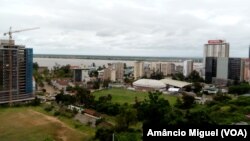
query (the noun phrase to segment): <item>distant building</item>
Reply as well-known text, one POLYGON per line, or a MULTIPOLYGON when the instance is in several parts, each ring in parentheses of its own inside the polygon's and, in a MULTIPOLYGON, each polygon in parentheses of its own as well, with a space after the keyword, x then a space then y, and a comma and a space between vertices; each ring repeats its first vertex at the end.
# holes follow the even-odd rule
POLYGON ((99 70, 98 73, 98 78, 102 80, 104 80, 104 70, 99 70))
POLYGON ((66 87, 69 86, 69 80, 67 79, 53 79, 55 80, 51 80, 52 85, 59 90, 64 90, 62 91, 66 92, 66 87))
POLYGON ((205 65, 206 63, 205 70, 205 79, 206 83, 212 83, 212 78, 216 77, 217 69, 217 58, 215 57, 206 57, 206 61, 205 65))
POLYGON ((185 62, 184 60, 183 70, 183 74, 186 78, 193 70, 193 61, 191 60, 186 60, 185 62))
POLYGON ((148 79, 140 79, 134 82, 133 83, 133 87, 137 90, 147 91, 156 90, 162 90, 166 89, 166 85, 162 82, 158 80, 148 79))
POLYGON ((86 82, 90 81, 89 74, 89 68, 86 68, 85 66, 83 67, 75 67, 71 68, 73 69, 73 78, 74 82, 86 82))
POLYGON ((229 50, 230 44, 223 40, 209 40, 207 44, 204 45, 204 48, 203 63, 204 68, 206 66, 205 62, 206 64, 206 57, 229 57, 229 50))
POLYGON ((138 61, 134 63, 134 79, 136 80, 142 77, 143 77, 144 73, 144 62, 138 61))
POLYGON ((167 76, 175 73, 175 64, 171 63, 162 63, 160 64, 161 66, 160 72, 162 72, 164 76, 167 76))
POLYGON ((124 76, 124 63, 118 62, 119 63, 114 63, 114 67, 116 75, 115 73, 115 81, 123 82, 124 76))
POLYGON ((243 65, 244 67, 243 60, 240 58, 229 58, 228 71, 228 79, 234 80, 243 81, 243 76, 244 72, 243 65))
POLYGON ((183 66, 179 65, 175 67, 177 68, 175 69, 176 71, 176 73, 183 73, 183 66))
POLYGON ((108 66, 108 68, 105 68, 103 71, 103 80, 107 80, 114 81, 123 82, 124 74, 124 63, 117 62, 119 63, 111 63, 113 64, 109 63, 108 66))
MULTIPOLYGON (((110 70, 110 80, 114 82, 117 80, 117 71, 115 69, 111 69, 113 70, 110 70)), ((121 82, 121 81, 120 80, 120 82, 121 82)))
POLYGON ((250 44, 249 47, 249 54, 248 58, 250 58, 250 44))
POLYGON ((33 65, 33 49, 29 48, 25 48, 25 46, 17 45, 15 45, 14 40, 11 40, 9 45, 9 40, 0 40, 0 104, 3 103, 16 102, 21 101, 25 101, 34 99, 33 91, 33 87, 32 83, 33 83, 32 77, 33 65), (10 83, 10 75, 12 76, 12 83, 10 83), (10 74, 10 64, 12 66, 11 69, 12 74, 11 72, 10 74), (10 61, 10 57, 11 55, 11 59, 10 61))
POLYGON ((110 80, 111 78, 111 69, 107 68, 105 68, 103 74, 103 80, 110 80))
POLYGON ((244 69, 244 74, 243 79, 248 82, 250 81, 250 59, 248 58, 243 60, 244 62, 244 67, 243 65, 244 69))
POLYGON ((205 81, 208 83, 224 84, 224 85, 227 84, 228 81, 232 81, 236 80, 239 81, 243 81, 244 77, 244 61, 240 58, 233 58, 219 57, 221 58, 213 57, 206 57, 205 77, 205 81))

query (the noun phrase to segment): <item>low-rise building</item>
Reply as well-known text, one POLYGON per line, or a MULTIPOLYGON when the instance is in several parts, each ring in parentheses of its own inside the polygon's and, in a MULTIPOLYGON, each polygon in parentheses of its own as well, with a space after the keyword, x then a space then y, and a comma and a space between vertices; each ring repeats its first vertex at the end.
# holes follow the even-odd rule
POLYGON ((160 81, 151 79, 140 79, 134 82, 133 83, 133 87, 137 90, 142 90, 146 91, 153 90, 157 90, 166 89, 166 85, 160 81))

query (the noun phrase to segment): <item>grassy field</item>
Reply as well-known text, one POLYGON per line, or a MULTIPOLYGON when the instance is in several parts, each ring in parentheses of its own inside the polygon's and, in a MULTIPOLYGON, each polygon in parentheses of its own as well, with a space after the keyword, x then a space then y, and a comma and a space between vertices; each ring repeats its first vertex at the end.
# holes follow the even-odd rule
MULTIPOLYGON (((148 93, 146 92, 135 91, 119 88, 110 88, 112 89, 108 89, 97 91, 93 93, 97 100, 100 96, 111 94, 109 95, 112 95, 112 102, 121 103, 126 103, 133 104, 136 96, 139 101, 145 100, 143 99, 148 98, 148 93)), ((164 95, 160 95, 165 99, 167 99, 170 103, 172 106, 176 101, 177 97, 176 96, 164 95)))
POLYGON ((55 117, 44 114, 45 113, 38 112, 39 108, 40 108, 41 111, 42 108, 25 107, 20 107, 18 108, 0 108, 0 140, 3 141, 42 141, 46 140, 65 141, 81 141, 86 139, 90 136, 88 133, 82 132, 77 129, 75 129, 68 125, 68 123, 63 122, 55 117))

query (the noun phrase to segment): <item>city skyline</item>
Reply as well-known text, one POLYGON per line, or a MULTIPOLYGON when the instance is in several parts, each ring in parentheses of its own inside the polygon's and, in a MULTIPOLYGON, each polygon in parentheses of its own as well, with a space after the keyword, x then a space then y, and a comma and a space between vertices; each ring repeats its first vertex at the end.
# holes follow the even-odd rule
POLYGON ((138 1, 99 1, 95 0, 91 1, 51 1, 30 1, 32 0, 15 1, 0 0, 1 4, 0 9, 1 24, 0 29, 0 38, 7 39, 8 37, 1 34, 7 32, 10 26, 15 30, 36 27, 40 27, 40 30, 31 31, 18 34, 13 34, 13 39, 15 39, 17 44, 23 44, 34 49, 34 54, 63 54, 86 55, 136 56, 154 56, 177 57, 202 57, 204 44, 209 40, 218 39, 226 40, 230 45, 230 51, 229 56, 234 57, 248 57, 249 42, 250 20, 247 14, 250 10, 248 7, 249 2, 245 0, 240 3, 236 1, 224 1, 206 0, 201 2, 197 0, 187 1, 174 0, 160 1, 148 1, 144 0, 138 1))

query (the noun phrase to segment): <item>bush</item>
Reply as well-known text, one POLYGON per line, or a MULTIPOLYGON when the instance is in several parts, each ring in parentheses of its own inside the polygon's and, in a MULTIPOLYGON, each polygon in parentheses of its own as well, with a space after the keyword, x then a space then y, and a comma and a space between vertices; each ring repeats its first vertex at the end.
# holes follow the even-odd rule
POLYGON ((75 127, 76 129, 81 127, 82 125, 78 123, 75 123, 74 125, 74 129, 75 127))
POLYGON ((55 111, 54 114, 54 116, 59 116, 60 114, 60 112, 59 111, 55 111))
POLYGON ((47 105, 49 106, 45 106, 44 110, 48 112, 52 111, 53 108, 55 108, 51 105, 47 105))

